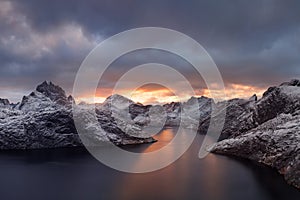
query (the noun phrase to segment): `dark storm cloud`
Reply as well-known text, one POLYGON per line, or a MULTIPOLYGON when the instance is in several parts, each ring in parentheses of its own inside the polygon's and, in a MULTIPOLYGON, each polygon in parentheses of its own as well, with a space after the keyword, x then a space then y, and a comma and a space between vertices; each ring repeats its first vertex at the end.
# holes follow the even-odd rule
POLYGON ((149 1, 138 0, 108 1, 89 0, 85 1, 77 0, 68 1, 54 0, 50 1, 32 0, 25 1, 21 0, 16 4, 19 11, 25 13, 33 27, 40 31, 47 31, 65 23, 75 22, 85 27, 88 33, 97 33, 113 34, 131 28, 142 26, 161 26, 175 29, 186 33, 197 38, 200 42, 210 44, 218 44, 234 46, 241 46, 241 41, 248 46, 247 51, 251 50, 254 51, 270 47, 274 41, 288 32, 299 28, 300 15, 298 13, 300 6, 300 1, 273 1, 269 0, 237 1, 233 3, 229 3, 226 1, 183 1, 175 0, 163 1, 159 0, 149 1))
MULTIPOLYGON (((300 62, 300 44, 299 40, 300 30, 300 1, 259 0, 249 1, 235 1, 230 3, 226 1, 185 1, 175 0, 163 1, 159 0, 147 1, 125 0, 121 1, 77 0, 68 1, 54 0, 11 0, 0 6, 0 60, 1 64, 0 73, 0 83, 2 87, 12 85, 26 90, 44 79, 52 80, 65 87, 70 91, 75 74, 82 60, 97 42, 119 32, 132 28, 144 26, 159 26, 178 30, 192 37, 205 47, 217 64, 227 84, 234 83, 254 85, 260 87, 276 84, 291 78, 300 76, 299 66, 300 62)), ((119 69, 123 66, 129 66, 134 63, 135 57, 116 64, 115 69, 119 69)), ((182 70, 189 74, 194 74, 183 64, 182 70)), ((162 61, 170 57, 162 56, 156 59, 162 61)), ((110 85, 108 79, 106 84, 110 85)))

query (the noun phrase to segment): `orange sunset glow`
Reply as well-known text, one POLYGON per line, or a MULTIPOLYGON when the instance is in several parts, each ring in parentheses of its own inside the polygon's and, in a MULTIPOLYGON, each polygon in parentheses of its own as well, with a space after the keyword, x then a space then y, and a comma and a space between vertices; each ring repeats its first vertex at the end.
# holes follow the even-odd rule
POLYGON ((163 104, 171 102, 175 102, 186 101, 192 96, 200 97, 201 96, 212 97, 213 92, 215 97, 219 97, 218 99, 219 101, 226 100, 234 98, 242 98, 246 99, 250 98, 254 93, 259 97, 261 97, 266 88, 261 88, 253 86, 248 85, 236 84, 229 84, 225 87, 225 91, 226 97, 223 97, 223 92, 217 90, 211 91, 207 89, 195 90, 195 95, 186 93, 178 89, 173 91, 165 87, 155 84, 148 84, 136 89, 130 89, 119 91, 114 91, 114 93, 112 89, 98 89, 96 95, 92 95, 88 94, 83 96, 77 100, 77 102, 96 103, 100 103, 104 102, 107 97, 113 94, 119 94, 124 96, 136 102, 141 103, 145 105, 150 104, 163 104))

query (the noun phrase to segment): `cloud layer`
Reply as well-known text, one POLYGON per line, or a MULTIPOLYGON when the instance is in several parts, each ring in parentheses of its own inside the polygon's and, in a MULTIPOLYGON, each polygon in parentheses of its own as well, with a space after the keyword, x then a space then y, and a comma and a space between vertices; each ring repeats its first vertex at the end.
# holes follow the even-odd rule
MULTIPOLYGON (((119 2, 92 0, 81 1, 39 0, 10 0, 12 1, 0 1, 0 96, 9 98, 16 101, 38 84, 44 80, 51 80, 71 91, 75 75, 83 59, 100 41, 116 33, 132 28, 148 26, 156 26, 170 28, 184 33, 194 38, 205 48, 215 61, 221 72, 227 86, 235 88, 231 85, 242 85, 260 89, 293 78, 300 77, 300 42, 299 38, 300 32, 300 1, 291 1, 267 0, 239 1, 231 4, 225 1, 190 1, 186 2, 178 0, 160 1, 161 0, 147 1, 124 0, 119 2)), ((117 61, 106 74, 104 90, 110 88, 115 80, 124 72, 137 64, 152 61, 163 62, 176 68, 189 78, 196 89, 203 90, 205 86, 198 75, 194 75, 192 68, 186 63, 175 56, 150 51, 129 55, 117 61)))

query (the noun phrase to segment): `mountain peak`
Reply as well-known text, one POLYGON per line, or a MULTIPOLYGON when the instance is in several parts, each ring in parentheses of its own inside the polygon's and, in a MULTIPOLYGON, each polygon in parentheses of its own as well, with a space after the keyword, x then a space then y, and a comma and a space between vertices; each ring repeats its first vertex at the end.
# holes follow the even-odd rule
POLYGON ((257 101, 258 99, 256 94, 252 95, 249 99, 251 101, 257 101))
POLYGON ((61 87, 54 84, 52 82, 44 81, 44 82, 37 86, 36 91, 37 91, 43 94, 47 97, 54 101, 55 101, 59 103, 66 103, 67 101, 67 97, 65 92, 61 87))
POLYGON ((10 105, 10 103, 8 99, 4 99, 0 98, 0 105, 5 105, 3 106, 10 105))
POLYGON ((69 95, 67 99, 69 103, 74 104, 75 104, 75 100, 72 95, 69 95))
POLYGON ((110 101, 121 101, 130 103, 134 103, 132 100, 128 98, 118 94, 114 94, 106 98, 105 102, 110 101))
POLYGON ((296 86, 300 87, 300 80, 296 79, 292 79, 291 81, 282 83, 280 86, 296 86))
POLYGON ((288 82, 284 82, 278 86, 274 86, 270 87, 263 93, 263 97, 265 97, 271 94, 275 94, 277 95, 283 92, 284 93, 294 94, 299 96, 300 94, 300 80, 296 79, 293 79, 288 82))
POLYGON ((113 106, 121 109, 126 108, 130 105, 135 103, 131 100, 130 99, 118 94, 114 94, 110 96, 106 98, 106 99, 103 103, 102 105, 107 106, 113 106))

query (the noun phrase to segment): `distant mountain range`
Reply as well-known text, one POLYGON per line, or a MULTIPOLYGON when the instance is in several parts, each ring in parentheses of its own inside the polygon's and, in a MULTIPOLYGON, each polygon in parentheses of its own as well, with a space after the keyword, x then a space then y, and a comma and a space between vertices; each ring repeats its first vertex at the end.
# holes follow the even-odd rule
MULTIPOLYGON (((100 142, 106 142, 110 141, 118 145, 149 143, 156 141, 142 128, 147 126, 156 127, 181 125, 187 128, 198 130, 200 134, 205 134, 209 125, 213 108, 226 103, 226 118, 219 142, 209 149, 211 152, 238 156, 264 163, 273 167, 283 174, 289 183, 300 189, 300 80, 292 80, 278 86, 270 87, 259 100, 255 95, 249 99, 232 99, 228 101, 215 103, 212 99, 205 97, 193 97, 184 103, 174 102, 160 106, 156 105, 142 105, 122 96, 116 94, 108 97, 104 103, 95 105, 82 104, 76 105, 80 109, 82 120, 87 125, 83 128, 89 130, 90 145, 96 145, 100 142), (90 115, 95 112, 98 122, 91 124, 88 120, 90 115), (196 101, 199 106, 193 106, 196 101), (181 112, 184 106, 185 111, 181 112)), ((64 90, 50 82, 41 83, 29 96, 24 96, 21 102, 17 104, 12 104, 6 99, 0 99, 0 149, 24 149, 81 146, 82 142, 79 137, 73 119, 72 106, 75 102, 72 96, 67 96, 64 90)))

